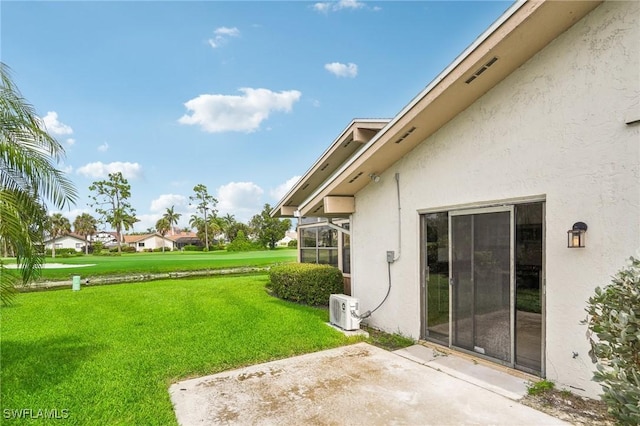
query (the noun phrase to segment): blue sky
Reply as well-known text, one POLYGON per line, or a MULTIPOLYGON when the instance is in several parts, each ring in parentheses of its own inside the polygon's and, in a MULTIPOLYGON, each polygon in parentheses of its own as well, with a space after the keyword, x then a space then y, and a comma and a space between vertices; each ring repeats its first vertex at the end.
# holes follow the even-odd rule
POLYGON ((82 212, 94 213, 88 205, 91 182, 104 179, 109 172, 121 171, 131 184, 131 201, 140 221, 134 228, 138 233, 147 229, 171 206, 183 214, 180 226, 186 226, 194 209, 188 205, 195 184, 204 184, 218 201, 218 215, 231 214, 245 223, 267 203, 273 206, 354 118, 392 118, 508 8, 512 2, 456 1, 359 2, 355 0, 327 2, 236 1, 184 2, 154 1, 131 2, 55 1, 1 1, 1 60, 12 69, 14 81, 56 138, 66 147, 66 159, 59 167, 67 172, 79 191, 78 205, 63 213, 72 220, 82 212))

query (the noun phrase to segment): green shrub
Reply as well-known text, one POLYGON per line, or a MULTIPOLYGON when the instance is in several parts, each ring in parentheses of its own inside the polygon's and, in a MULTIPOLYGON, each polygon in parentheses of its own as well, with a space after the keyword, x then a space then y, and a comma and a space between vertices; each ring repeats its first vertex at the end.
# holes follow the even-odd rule
MULTIPOLYGON (((136 248, 132 246, 125 245, 121 245, 121 249, 120 252, 125 253, 134 253, 136 252, 136 248)), ((118 253, 119 251, 117 246, 116 246, 109 248, 108 252, 113 253, 118 253)))
POLYGON ((100 254, 104 247, 104 244, 100 241, 95 241, 89 248, 92 254, 100 254))
POLYGON ((314 306, 323 305, 328 306, 330 294, 343 293, 343 276, 341 272, 338 268, 327 265, 320 265, 304 263, 298 263, 275 266, 270 269, 270 279, 269 288, 275 296, 284 299, 314 306))
POLYGON ((288 242, 287 245, 290 248, 297 248, 298 244, 297 240, 292 240, 288 242))
MULTIPOLYGON (((69 257, 74 256, 79 253, 73 248, 56 248, 55 253, 56 257, 69 257)), ((46 255, 48 256, 52 256, 52 252, 51 248, 46 250, 46 255)))
POLYGON ((227 244, 226 248, 228 252, 244 252, 249 251, 264 250, 264 247, 257 243, 250 241, 242 230, 239 230, 235 239, 231 243, 227 244))
POLYGON ((203 247, 201 246, 190 245, 186 245, 181 249, 184 251, 203 251, 203 247))
POLYGON ((593 379, 600 383, 604 392, 603 399, 607 404, 609 412, 624 424, 640 424, 640 260, 632 257, 627 267, 619 271, 613 278, 612 282, 603 289, 599 287, 595 289, 595 296, 589 298, 587 307, 588 317, 586 322, 590 331, 591 354, 597 364, 593 379), (591 337, 594 333, 598 339, 591 337))
POLYGON ((116 251, 104 250, 100 252, 93 253, 94 256, 100 256, 104 257, 117 256, 121 256, 119 255, 121 254, 116 251))

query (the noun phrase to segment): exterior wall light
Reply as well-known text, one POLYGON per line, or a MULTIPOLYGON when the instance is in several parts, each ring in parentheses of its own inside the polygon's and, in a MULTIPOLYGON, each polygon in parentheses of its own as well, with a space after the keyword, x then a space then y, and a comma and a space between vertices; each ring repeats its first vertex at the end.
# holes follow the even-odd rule
POLYGON ((372 182, 376 183, 380 181, 380 179, 381 179, 379 175, 375 173, 370 173, 369 176, 372 182))
POLYGON ((585 248, 585 236, 588 226, 583 222, 577 222, 573 224, 572 229, 567 231, 568 239, 568 248, 585 248))

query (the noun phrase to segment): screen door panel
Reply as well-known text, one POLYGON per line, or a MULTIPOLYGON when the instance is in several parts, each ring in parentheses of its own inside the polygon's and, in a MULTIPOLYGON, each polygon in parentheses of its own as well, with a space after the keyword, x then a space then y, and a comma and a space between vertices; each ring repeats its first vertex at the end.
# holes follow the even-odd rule
POLYGON ((451 216, 453 319, 453 345, 507 362, 511 362, 511 225, 511 211, 499 211, 483 213, 451 216))

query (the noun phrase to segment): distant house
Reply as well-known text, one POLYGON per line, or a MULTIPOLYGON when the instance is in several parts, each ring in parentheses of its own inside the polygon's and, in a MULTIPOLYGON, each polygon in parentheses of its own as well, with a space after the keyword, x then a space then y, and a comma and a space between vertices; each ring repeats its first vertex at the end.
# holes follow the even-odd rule
POLYGON ((198 238, 196 233, 192 232, 179 231, 174 233, 173 235, 166 237, 170 239, 174 242, 174 247, 178 250, 182 250, 186 245, 202 246, 204 245, 200 239, 198 238))
POLYGON ((284 247, 288 246, 288 245, 290 241, 297 240, 297 231, 287 231, 282 239, 277 242, 277 246, 284 247))
POLYGON ((58 237, 51 239, 45 241, 45 249, 53 249, 54 246, 56 250, 59 249, 73 249, 79 252, 83 250, 86 243, 84 237, 72 233, 68 233, 58 237))
POLYGON ((355 119, 272 211, 272 217, 298 217, 299 261, 336 265, 351 282, 346 290, 359 299, 361 311, 371 310, 367 322, 371 326, 430 342, 554 381, 558 385, 595 397, 602 389, 592 378, 594 369, 584 323, 586 302, 596 287, 609 284, 611 277, 640 246, 640 2, 527 1, 514 3, 498 20, 386 124, 355 119))
POLYGON ((101 242, 104 247, 110 247, 117 246, 118 241, 116 232, 104 231, 100 231, 88 237, 91 243, 97 242, 101 242))
POLYGON ((153 234, 135 235, 124 235, 124 244, 135 248, 139 252, 157 249, 161 249, 164 244, 165 250, 170 251, 174 249, 174 241, 167 237, 164 237, 158 233, 153 234))

